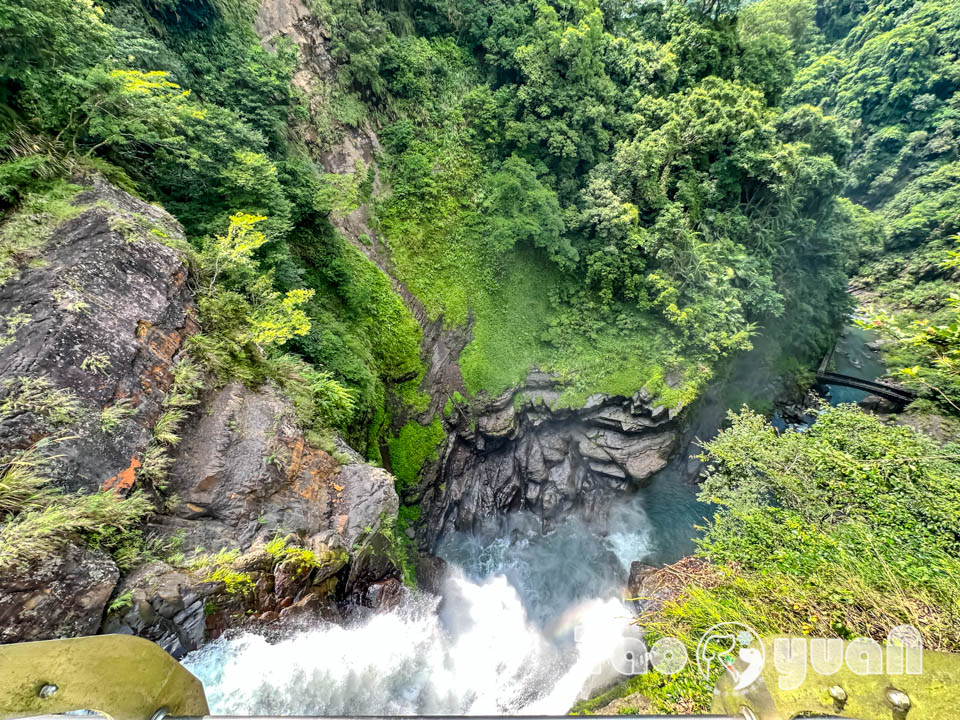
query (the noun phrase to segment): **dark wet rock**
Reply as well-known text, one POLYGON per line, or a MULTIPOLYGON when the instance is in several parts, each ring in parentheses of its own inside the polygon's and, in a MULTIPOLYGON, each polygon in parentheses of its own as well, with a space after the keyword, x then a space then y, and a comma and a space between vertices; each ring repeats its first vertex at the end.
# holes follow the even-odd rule
POLYGON ((305 593, 297 600, 283 607, 279 612, 278 617, 286 625, 303 625, 308 626, 321 620, 335 622, 342 619, 332 596, 332 582, 325 585, 316 587, 305 593))
POLYGON ((277 598, 274 592, 275 588, 274 573, 263 573, 256 579, 254 590, 254 599, 256 606, 262 610, 274 610, 278 605, 277 598))
POLYGON ((319 617, 321 613, 323 604, 319 595, 311 593, 305 596, 298 601, 289 606, 282 609, 279 614, 279 618, 288 621, 319 617))
POLYGON ((245 552, 231 566, 255 574, 254 609, 258 611, 281 611, 299 602, 308 593, 319 593, 325 597, 336 590, 339 597, 365 590, 368 584, 397 575, 389 554, 393 548, 381 532, 383 524, 396 518, 399 503, 392 474, 367 464, 345 445, 338 446, 339 460, 323 450, 310 446, 296 424, 293 405, 269 385, 254 391, 236 382, 207 393, 200 406, 204 408, 184 425, 182 442, 175 452, 167 489, 181 498, 171 517, 160 518, 154 528, 164 535, 183 534, 185 547, 200 547, 208 552, 238 548, 245 552), (305 567, 296 559, 279 561, 265 552, 265 545, 279 533, 313 553, 321 566, 305 567))
POLYGON ((56 445, 55 477, 68 489, 94 490, 104 486, 129 489, 171 379, 171 365, 184 339, 194 329, 189 314, 193 299, 186 283, 187 271, 180 253, 161 243, 151 229, 165 235, 167 243, 185 242, 181 228, 168 213, 114 188, 98 176, 84 181, 90 185, 74 202, 85 210, 56 228, 40 259, 0 286, 0 317, 25 316, 27 321, 0 351, 0 401, 12 402, 15 408, 0 420, 0 454, 26 446, 43 436, 61 432, 73 437, 56 445), (65 421, 15 401, 30 383, 44 383, 44 393, 67 392, 78 407, 65 421), (137 411, 111 432, 101 430, 100 411, 122 400, 137 411))
POLYGON ((394 578, 371 584, 363 595, 363 604, 380 612, 387 612, 399 606, 407 596, 407 591, 402 582, 394 578))
POLYGON ((661 406, 651 406, 650 394, 640 391, 630 398, 592 395, 581 410, 557 409, 544 399, 543 385, 553 385, 553 379, 543 373, 533 373, 533 390, 526 387, 505 394, 475 413, 475 426, 454 428, 439 461, 426 471, 422 532, 427 547, 434 547, 442 538, 456 531, 476 532, 489 526, 490 518, 523 509, 540 517, 544 531, 550 529, 562 518, 574 514, 590 522, 601 523, 614 496, 642 486, 668 462, 679 435, 669 413, 661 406))
POLYGON ((151 640, 178 659, 201 645, 205 634, 205 606, 207 599, 217 592, 218 584, 205 582, 183 571, 175 569, 158 560, 139 567, 125 578, 116 591, 117 603, 123 605, 107 616, 102 629, 104 633, 119 633, 136 635, 151 640))
POLYGON ((900 405, 884 398, 870 394, 858 402, 859 406, 866 410, 877 413, 894 413, 901 409, 900 405))
POLYGON ((274 596, 279 599, 288 598, 294 598, 298 595, 309 575, 312 568, 306 567, 302 564, 295 561, 287 561, 277 565, 273 573, 274 596))
POLYGON ((0 575, 0 644, 95 634, 100 626, 102 616, 119 578, 119 572, 114 562, 105 554, 81 547, 70 545, 48 560, 38 565, 0 575))
POLYGON ((370 535, 352 549, 349 570, 344 587, 345 597, 353 599, 360 599, 364 591, 371 585, 379 581, 390 578, 400 578, 400 573, 390 558, 393 550, 390 540, 381 533, 375 533, 370 535))
POLYGON ((441 594, 443 584, 447 571, 447 563, 442 558, 432 555, 423 553, 418 559, 416 567, 416 577, 419 588, 427 592, 437 595, 441 594))
POLYGON ((261 623, 266 624, 270 624, 276 622, 281 618, 280 613, 270 610, 271 611, 266 611, 260 614, 257 618, 261 623))
POLYGON ((640 561, 634 561, 631 563, 627 587, 628 597, 637 598, 643 593, 643 583, 646 578, 657 571, 656 567, 640 561))

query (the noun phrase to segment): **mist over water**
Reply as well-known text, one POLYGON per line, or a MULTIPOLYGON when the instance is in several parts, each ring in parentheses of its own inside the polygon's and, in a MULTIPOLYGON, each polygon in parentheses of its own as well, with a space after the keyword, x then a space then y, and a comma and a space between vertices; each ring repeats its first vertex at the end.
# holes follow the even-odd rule
POLYGON ((610 683, 616 676, 610 661, 625 636, 639 632, 630 622, 631 613, 621 600, 631 560, 672 561, 689 551, 693 523, 704 515, 692 496, 696 489, 668 475, 613 509, 603 537, 573 517, 549 535, 541 535, 534 517, 520 514, 511 517, 507 531, 498 537, 456 535, 438 551, 450 564, 442 598, 415 592, 395 611, 358 618, 346 627, 327 623, 271 641, 252 632, 218 640, 185 658, 184 664, 203 681, 214 714, 446 714, 565 713, 584 692, 610 683), (669 515, 651 520, 649 506, 662 513, 669 504, 669 515))

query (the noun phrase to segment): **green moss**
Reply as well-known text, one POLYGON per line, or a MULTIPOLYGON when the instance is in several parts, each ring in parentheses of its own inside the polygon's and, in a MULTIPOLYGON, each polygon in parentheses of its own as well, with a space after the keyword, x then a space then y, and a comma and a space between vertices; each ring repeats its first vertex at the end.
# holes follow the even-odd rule
POLYGON ((204 578, 206 582, 223 583, 225 592, 229 595, 243 595, 252 591, 254 587, 254 582, 252 578, 249 574, 233 570, 228 568, 221 567, 216 569, 204 578))
POLYGON ((460 368, 468 391, 496 395, 521 382, 533 367, 557 373, 569 381, 559 404, 563 406, 580 406, 592 393, 630 395, 643 386, 669 406, 692 401, 711 375, 710 367, 689 354, 678 360, 676 333, 656 316, 635 306, 618 306, 616 314, 606 313, 586 302, 579 307, 550 300, 569 291, 569 279, 539 250, 515 248, 507 259, 500 257, 477 231, 477 215, 458 198, 470 197, 480 177, 477 162, 466 149, 443 146, 434 162, 442 163, 445 170, 431 177, 439 197, 422 206, 405 194, 402 201, 391 199, 378 204, 378 218, 387 237, 398 278, 422 301, 432 319, 443 317, 446 326, 461 326, 473 318, 472 339, 460 356, 460 368), (668 385, 667 376, 677 379, 668 385))
MULTIPOLYGON (((557 373, 567 380, 559 406, 578 407, 592 394, 630 395, 643 386, 667 406, 691 402, 712 374, 710 368, 695 358, 679 360, 673 355, 672 335, 661 322, 636 309, 624 309, 617 325, 598 312, 581 311, 577 320, 556 328, 559 318, 548 297, 562 286, 564 278, 536 252, 517 252, 496 282, 485 285, 466 272, 457 279, 451 268, 445 280, 436 283, 452 295, 439 301, 448 322, 461 318, 462 308, 469 306, 474 315, 473 338, 460 357, 460 367, 468 391, 496 395, 523 381, 533 367, 557 373), (672 374, 677 381, 669 385, 666 378, 672 374)), ((425 266, 433 262, 430 252, 416 256, 399 254, 411 263, 407 270, 420 276, 422 285, 438 275, 425 266)), ((437 289, 431 285, 422 296, 426 303, 437 289)))
POLYGON ((360 449, 366 448, 368 459, 379 462, 379 443, 389 425, 387 394, 393 394, 416 414, 425 410, 429 403, 429 396, 418 389, 426 370, 420 359, 421 328, 393 287, 389 278, 361 252, 332 230, 329 235, 297 234, 295 246, 306 268, 304 279, 316 292, 308 307, 311 323, 310 335, 291 341, 290 346, 311 363, 332 373, 355 392, 355 408, 351 421, 341 424, 347 439, 360 449))
POLYGON ((0 226, 0 286, 14 276, 22 265, 38 258, 56 227, 66 220, 79 214, 85 209, 73 203, 78 193, 82 191, 83 187, 58 179, 43 190, 29 193, 24 196, 16 212, 0 226))
POLYGON ((388 444, 393 472, 401 488, 412 487, 418 483, 420 472, 425 462, 438 458, 438 449, 446 436, 441 419, 437 416, 429 425, 423 426, 415 421, 410 421, 402 427, 397 436, 389 439, 388 444))
POLYGON ((310 549, 289 545, 287 539, 278 535, 265 545, 265 550, 273 558, 276 565, 286 564, 292 567, 297 574, 301 575, 315 568, 340 567, 346 564, 349 558, 347 551, 342 548, 331 549, 319 555, 310 549))

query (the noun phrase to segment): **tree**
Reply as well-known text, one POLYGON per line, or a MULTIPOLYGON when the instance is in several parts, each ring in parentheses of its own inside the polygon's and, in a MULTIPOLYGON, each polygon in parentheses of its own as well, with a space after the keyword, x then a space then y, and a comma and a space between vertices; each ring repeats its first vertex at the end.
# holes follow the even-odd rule
POLYGON ((217 235, 204 241, 200 257, 201 263, 208 276, 207 292, 213 292, 224 275, 229 275, 235 284, 242 284, 253 280, 259 265, 253 258, 253 253, 267 241, 266 235, 254 227, 259 223, 266 221, 267 217, 240 213, 230 216, 230 223, 225 235, 217 235))
POLYGON ((112 152, 131 161, 147 152, 154 152, 161 149, 183 159, 186 155, 184 127, 189 120, 203 120, 205 111, 190 99, 190 92, 169 80, 168 73, 160 71, 112 70, 96 67, 86 77, 83 84, 88 96, 80 105, 75 124, 68 124, 60 133, 71 135, 73 147, 77 148, 79 141, 88 140, 90 145, 85 153, 90 157, 101 148, 109 147, 112 152))
POLYGON ((509 251, 517 245, 533 246, 543 248, 551 259, 561 266, 570 267, 578 260, 578 254, 564 234, 564 226, 556 193, 543 185, 530 165, 514 154, 504 162, 499 171, 493 174, 485 185, 485 196, 478 209, 484 228, 483 233, 500 253, 509 251))
MULTIPOLYGON (((960 294, 955 290, 946 299, 947 306, 938 320, 923 316, 906 324, 902 317, 880 312, 865 320, 856 321, 862 327, 879 332, 895 343, 894 347, 885 349, 886 355, 898 365, 893 371, 893 375, 934 402, 946 411, 960 415, 960 294)), ((960 266, 960 251, 950 251, 940 265, 945 269, 956 271, 960 266)), ((960 235, 955 240, 960 244, 960 235)))
POLYGON ((267 236, 255 227, 268 218, 237 212, 230 217, 230 224, 225 234, 206 239, 199 257, 200 264, 206 276, 206 286, 199 301, 202 315, 223 335, 229 337, 240 347, 250 342, 262 350, 265 346, 282 345, 293 337, 306 335, 310 329, 310 320, 302 308, 314 295, 314 290, 300 288, 281 293, 274 290, 272 274, 261 272, 253 253, 267 242, 267 236))
POLYGON ((10 104, 20 108, 30 118, 35 118, 47 129, 61 126, 81 97, 77 87, 87 69, 111 53, 113 30, 104 20, 104 12, 90 0, 7 0, 0 3, 0 105, 10 104))

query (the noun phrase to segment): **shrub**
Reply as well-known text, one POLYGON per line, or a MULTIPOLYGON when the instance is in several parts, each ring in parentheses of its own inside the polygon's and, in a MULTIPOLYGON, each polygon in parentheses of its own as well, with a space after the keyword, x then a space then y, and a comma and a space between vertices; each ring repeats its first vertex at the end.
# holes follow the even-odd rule
POLYGON ((437 417, 429 425, 423 426, 415 421, 410 421, 402 427, 398 435, 389 439, 388 445, 392 470, 401 488, 414 487, 419 481, 419 475, 424 464, 430 460, 435 460, 438 456, 439 445, 445 440, 446 436, 441 418, 437 417))
POLYGON ((112 405, 103 408, 100 413, 101 431, 107 434, 111 434, 115 432, 125 420, 136 415, 139 410, 134 406, 132 406, 129 398, 121 398, 112 405))

